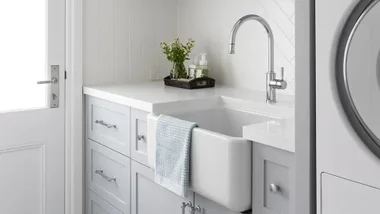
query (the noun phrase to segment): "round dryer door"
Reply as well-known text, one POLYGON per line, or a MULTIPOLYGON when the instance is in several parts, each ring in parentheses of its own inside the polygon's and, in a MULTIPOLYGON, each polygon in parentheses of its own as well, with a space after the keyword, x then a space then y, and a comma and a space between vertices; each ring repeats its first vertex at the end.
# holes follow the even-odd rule
POLYGON ((345 25, 340 40, 337 53, 336 68, 336 79, 340 98, 348 118, 354 128, 363 141, 371 150, 376 155, 380 158, 380 0, 362 0, 353 11, 345 25))

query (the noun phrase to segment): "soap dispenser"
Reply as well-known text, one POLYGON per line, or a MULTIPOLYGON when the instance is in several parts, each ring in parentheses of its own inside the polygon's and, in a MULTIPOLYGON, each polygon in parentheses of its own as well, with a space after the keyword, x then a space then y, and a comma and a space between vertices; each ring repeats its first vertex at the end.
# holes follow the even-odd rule
POLYGON ((207 55, 206 53, 202 53, 201 56, 201 60, 199 62, 199 67, 203 69, 207 69, 208 67, 208 63, 207 58, 206 60, 207 55))
POLYGON ((188 71, 189 69, 188 74, 189 78, 192 79, 196 78, 197 75, 196 74, 197 67, 199 63, 198 56, 195 56, 194 61, 193 59, 193 64, 189 65, 188 71))
POLYGON ((201 60, 199 61, 199 65, 197 69, 196 76, 198 78, 203 77, 207 77, 208 75, 208 62, 206 56, 207 58, 207 54, 206 53, 202 53, 201 56, 201 60))

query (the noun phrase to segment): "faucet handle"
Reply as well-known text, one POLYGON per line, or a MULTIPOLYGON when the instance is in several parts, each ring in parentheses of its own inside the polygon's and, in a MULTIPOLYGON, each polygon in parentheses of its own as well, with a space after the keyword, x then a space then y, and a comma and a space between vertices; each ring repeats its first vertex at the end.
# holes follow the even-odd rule
POLYGON ((277 80, 284 81, 285 72, 284 71, 284 67, 281 67, 281 73, 280 71, 281 77, 281 78, 277 80))
POLYGON ((283 90, 287 88, 287 83, 284 79, 284 67, 281 67, 281 78, 278 79, 276 78, 272 81, 269 82, 269 86, 275 89, 279 89, 283 90))

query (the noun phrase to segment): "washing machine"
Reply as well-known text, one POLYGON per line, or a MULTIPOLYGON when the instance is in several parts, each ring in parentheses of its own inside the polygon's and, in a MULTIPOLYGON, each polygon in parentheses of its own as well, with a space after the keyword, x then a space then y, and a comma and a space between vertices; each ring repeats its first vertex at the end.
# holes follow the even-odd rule
POLYGON ((365 214, 380 213, 380 0, 316 0, 315 6, 316 10, 316 148, 317 180, 317 214, 365 214))

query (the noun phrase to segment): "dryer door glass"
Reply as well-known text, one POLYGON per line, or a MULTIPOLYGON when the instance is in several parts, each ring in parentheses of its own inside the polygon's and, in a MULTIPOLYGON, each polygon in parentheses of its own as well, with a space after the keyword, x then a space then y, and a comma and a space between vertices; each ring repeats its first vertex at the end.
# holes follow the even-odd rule
POLYGON ((348 118, 359 135, 372 151, 380 157, 380 62, 380 0, 373 1, 365 0, 358 5, 350 17, 346 25, 342 35, 338 51, 337 64, 337 80, 340 98, 348 116, 348 118))

